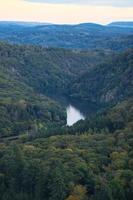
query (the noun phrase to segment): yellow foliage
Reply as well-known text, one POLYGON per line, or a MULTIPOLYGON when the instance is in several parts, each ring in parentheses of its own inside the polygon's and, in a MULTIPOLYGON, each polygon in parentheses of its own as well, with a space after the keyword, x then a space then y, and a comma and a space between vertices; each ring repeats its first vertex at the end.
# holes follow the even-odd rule
POLYGON ((73 152, 73 150, 69 148, 65 149, 70 152, 73 152))
POLYGON ((87 192, 85 187, 81 185, 76 185, 73 189, 72 193, 70 195, 66 200, 84 200, 87 198, 86 194, 87 196, 87 192))
POLYGON ((31 145, 25 145, 24 148, 24 152, 26 152, 31 153, 36 152, 37 148, 35 146, 31 145))
POLYGON ((70 195, 66 200, 81 200, 76 196, 70 195))

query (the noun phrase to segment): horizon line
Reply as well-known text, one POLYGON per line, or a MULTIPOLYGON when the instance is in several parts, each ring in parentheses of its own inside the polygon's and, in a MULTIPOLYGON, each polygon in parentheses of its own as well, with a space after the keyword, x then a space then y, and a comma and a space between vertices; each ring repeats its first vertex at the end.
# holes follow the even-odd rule
POLYGON ((132 18, 130 21, 130 19, 128 20, 121 20, 111 21, 107 23, 102 23, 89 21, 87 22, 81 22, 83 21, 76 23, 59 23, 51 22, 43 21, 39 21, 25 20, 27 21, 21 20, 0 20, 0 24, 1 22, 5 23, 3 22, 7 23, 5 22, 13 23, 11 22, 16 23, 36 23, 40 24, 53 25, 73 25, 86 24, 90 24, 88 23, 92 24, 103 25, 107 25, 115 22, 119 23, 122 22, 126 23, 124 22, 133 22, 132 18))

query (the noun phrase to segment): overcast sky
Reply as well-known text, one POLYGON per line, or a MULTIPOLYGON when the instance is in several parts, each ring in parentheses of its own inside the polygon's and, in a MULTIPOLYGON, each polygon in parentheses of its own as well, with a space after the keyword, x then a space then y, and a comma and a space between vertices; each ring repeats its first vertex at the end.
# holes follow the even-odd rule
POLYGON ((70 24, 85 22, 92 22, 104 24, 114 21, 133 21, 133 0, 0 0, 0 20, 4 20, 27 21, 37 21, 44 22, 61 23, 59 24, 66 23, 72 23, 70 24))

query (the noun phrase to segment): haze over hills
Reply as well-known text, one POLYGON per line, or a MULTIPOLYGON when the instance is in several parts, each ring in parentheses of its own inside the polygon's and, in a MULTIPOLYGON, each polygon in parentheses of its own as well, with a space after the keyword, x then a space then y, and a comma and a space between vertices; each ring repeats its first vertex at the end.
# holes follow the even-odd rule
POLYGON ((43 22, 45 23, 41 22, 32 22, 18 21, 0 21, 0 25, 7 26, 22 26, 31 27, 43 25, 50 25, 52 24, 48 23, 43 22))
MULTIPOLYGON (((58 25, 63 26, 61 25, 68 25, 69 27, 69 24, 64 24, 60 25, 62 24, 49 23, 45 22, 41 22, 31 21, 33 22, 29 21, 0 21, 0 25, 14 25, 29 26, 33 26, 48 25, 58 25)), ((93 25, 96 26, 94 25, 105 26, 117 26, 128 27, 132 27, 133 25, 133 21, 116 21, 112 22, 106 25, 104 25, 96 23, 89 22, 87 23, 88 22, 84 23, 74 24, 71 26, 76 25, 81 25, 79 24, 83 25, 86 24, 90 25, 89 24, 93 26, 93 25)))
POLYGON ((30 24, 28 25, 26 22, 25 26, 21 26, 16 23, 16 24, 8 23, 11 25, 9 25, 5 23, 4 25, 0 23, 0 39, 2 40, 6 40, 13 43, 22 44, 29 44, 40 45, 44 47, 54 47, 80 49, 102 49, 113 50, 118 51, 127 49, 132 47, 133 45, 133 29, 129 27, 130 28, 124 28, 116 26, 104 26, 92 23, 87 23, 75 25, 41 25, 34 26, 30 24))
POLYGON ((113 22, 107 25, 111 26, 115 26, 125 28, 133 28, 133 22, 113 22))

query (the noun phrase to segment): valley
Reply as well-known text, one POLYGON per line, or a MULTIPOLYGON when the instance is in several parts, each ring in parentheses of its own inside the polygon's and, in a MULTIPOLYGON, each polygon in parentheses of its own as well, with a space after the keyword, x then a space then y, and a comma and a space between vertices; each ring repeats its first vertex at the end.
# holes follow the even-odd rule
POLYGON ((132 200, 133 194, 133 34, 132 23, 115 23, 104 26, 90 23, 75 25, 65 25, 7 22, 8 23, 0 22, 0 81, 0 200, 104 200, 132 200))

